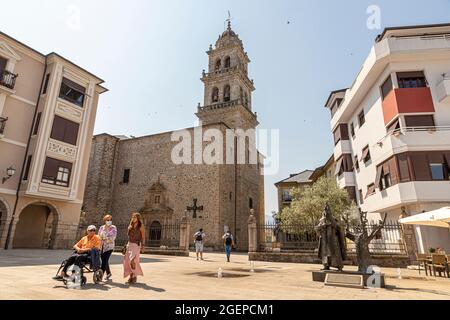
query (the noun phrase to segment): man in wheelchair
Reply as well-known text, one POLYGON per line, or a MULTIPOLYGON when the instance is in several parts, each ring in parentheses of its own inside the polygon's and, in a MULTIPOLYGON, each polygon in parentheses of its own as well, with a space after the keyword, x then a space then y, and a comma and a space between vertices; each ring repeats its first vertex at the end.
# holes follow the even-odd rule
POLYGON ((75 265, 81 268, 86 264, 90 264, 95 273, 100 267, 100 255, 101 241, 98 235, 96 235, 96 228, 94 225, 90 225, 87 229, 87 235, 74 245, 75 252, 66 260, 64 262, 61 273, 52 278, 55 280, 64 280, 67 276, 67 270, 71 265, 75 265))

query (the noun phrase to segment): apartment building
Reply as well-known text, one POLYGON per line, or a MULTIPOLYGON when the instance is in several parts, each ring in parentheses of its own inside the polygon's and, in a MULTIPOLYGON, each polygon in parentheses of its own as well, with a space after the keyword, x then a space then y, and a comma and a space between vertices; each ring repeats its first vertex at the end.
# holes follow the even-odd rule
POLYGON ((292 197, 291 190, 293 188, 298 188, 301 190, 311 185, 314 182, 310 178, 314 171, 312 170, 305 170, 299 173, 290 174, 290 176, 274 184, 277 189, 278 199, 278 212, 281 212, 285 207, 289 207, 292 201, 292 197))
MULTIPOLYGON (((336 177, 340 187, 345 188, 363 211, 368 211, 370 219, 377 220, 386 212, 389 220, 398 220, 400 215, 412 215, 450 205, 450 24, 386 28, 377 38, 359 73, 350 88, 332 91, 325 105, 331 112, 331 127, 334 139, 334 158, 336 162, 336 177)), ((450 252, 450 233, 447 228, 415 227, 415 236, 419 252, 425 252, 431 247, 443 247, 450 252)))
POLYGON ((104 81, 54 52, 44 55, 5 34, 0 33, 0 201, 0 248, 64 248, 72 246, 77 231, 83 198, 93 131, 99 95, 107 90, 100 85, 104 81))

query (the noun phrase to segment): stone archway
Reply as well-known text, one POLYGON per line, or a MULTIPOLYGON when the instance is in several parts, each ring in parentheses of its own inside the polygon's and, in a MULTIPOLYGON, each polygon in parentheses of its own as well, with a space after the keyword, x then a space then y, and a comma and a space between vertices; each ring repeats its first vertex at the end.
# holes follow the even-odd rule
POLYGON ((21 210, 14 234, 12 248, 28 248, 43 249, 41 248, 49 249, 53 248, 55 240, 57 226, 58 224, 58 213, 54 207, 46 203, 33 203, 28 205, 21 210))
POLYGON ((158 247, 161 245, 162 233, 162 226, 160 222, 158 221, 154 221, 150 224, 149 229, 149 238, 148 245, 151 247, 158 247))

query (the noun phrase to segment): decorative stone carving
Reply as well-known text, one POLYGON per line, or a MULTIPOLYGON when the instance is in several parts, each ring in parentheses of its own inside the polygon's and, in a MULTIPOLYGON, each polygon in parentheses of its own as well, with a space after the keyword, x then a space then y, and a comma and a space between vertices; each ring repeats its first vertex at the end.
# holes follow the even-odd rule
POLYGON ((147 191, 147 196, 144 205, 144 207, 140 210, 143 215, 145 220, 157 220, 163 221, 172 218, 173 212, 172 208, 168 207, 167 192, 166 188, 160 181, 160 176, 158 179, 147 191))
POLYGON ((57 104, 57 105, 55 113, 71 120, 73 120, 77 122, 82 122, 83 112, 82 110, 78 110, 74 107, 65 104, 60 101, 57 104))
POLYGON ((76 158, 77 152, 77 148, 76 147, 72 147, 54 140, 50 140, 48 143, 47 150, 49 152, 68 159, 69 160, 75 160, 76 158))

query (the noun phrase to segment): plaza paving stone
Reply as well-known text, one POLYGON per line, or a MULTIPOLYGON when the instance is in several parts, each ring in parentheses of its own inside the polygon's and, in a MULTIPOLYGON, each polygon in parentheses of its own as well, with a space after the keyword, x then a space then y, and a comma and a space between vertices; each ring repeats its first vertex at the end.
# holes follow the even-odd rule
MULTIPOLYGON (((111 258, 113 276, 112 281, 94 285, 91 274, 87 274, 88 282, 82 289, 67 289, 62 283, 51 279, 63 259, 70 255, 71 251, 63 250, 0 250, 0 299, 148 299, 186 299, 191 300, 214 299, 222 300, 233 299, 345 299, 386 299, 390 300, 407 299, 441 299, 450 300, 450 279, 421 275, 415 270, 401 269, 402 279, 398 279, 397 269, 383 267, 382 272, 386 274, 387 289, 358 289, 339 287, 331 287, 311 280, 311 271, 320 269, 321 265, 266 262, 254 262, 254 272, 250 271, 250 264, 246 254, 234 254, 230 263, 225 262, 225 255, 218 253, 205 253, 205 261, 197 261, 193 252, 187 257, 180 257, 144 254, 140 257, 145 276, 139 277, 137 285, 127 286, 122 276, 122 255, 115 252, 111 258), (216 278, 219 267, 223 269, 224 278, 216 278)), ((345 266, 345 270, 355 270, 355 267, 345 266)))

